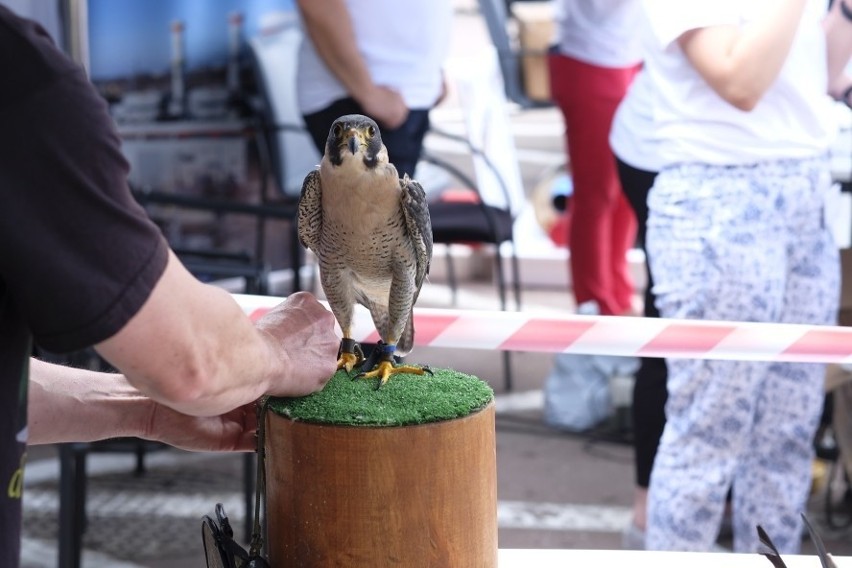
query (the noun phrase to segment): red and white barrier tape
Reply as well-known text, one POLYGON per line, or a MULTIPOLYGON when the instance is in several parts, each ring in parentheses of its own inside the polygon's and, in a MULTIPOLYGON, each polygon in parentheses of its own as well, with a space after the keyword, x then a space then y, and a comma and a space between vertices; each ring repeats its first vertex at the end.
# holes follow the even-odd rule
MULTIPOLYGON (((565 316, 546 316, 521 312, 415 308, 415 344, 421 346, 453 348, 654 357, 833 363, 852 363, 852 328, 831 326, 718 321, 680 320, 656 318, 569 315, 565 316)), ((267 296, 234 295, 244 312, 253 319, 258 318, 283 299, 267 296)), ((360 342, 375 342, 378 337, 368 311, 356 305, 353 339, 360 342)))

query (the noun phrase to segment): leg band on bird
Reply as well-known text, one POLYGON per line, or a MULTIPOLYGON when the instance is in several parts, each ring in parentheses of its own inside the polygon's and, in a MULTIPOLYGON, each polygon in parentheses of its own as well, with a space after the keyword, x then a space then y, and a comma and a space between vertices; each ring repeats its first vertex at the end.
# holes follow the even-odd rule
POLYGON ((338 356, 338 369, 344 369, 348 372, 354 367, 363 363, 365 357, 361 346, 353 339, 345 336, 341 341, 338 356))
POLYGON ((354 339, 345 337, 341 341, 340 348, 340 352, 338 356, 343 352, 354 353, 358 345, 354 339))

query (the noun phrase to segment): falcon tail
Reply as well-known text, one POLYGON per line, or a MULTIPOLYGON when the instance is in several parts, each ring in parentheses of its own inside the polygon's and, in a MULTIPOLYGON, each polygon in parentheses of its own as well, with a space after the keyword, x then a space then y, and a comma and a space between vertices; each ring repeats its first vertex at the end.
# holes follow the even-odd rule
POLYGON ((414 319, 413 310, 409 315, 405 328, 398 342, 397 341, 396 355, 403 356, 407 355, 412 350, 414 343, 414 328, 413 321, 414 319))

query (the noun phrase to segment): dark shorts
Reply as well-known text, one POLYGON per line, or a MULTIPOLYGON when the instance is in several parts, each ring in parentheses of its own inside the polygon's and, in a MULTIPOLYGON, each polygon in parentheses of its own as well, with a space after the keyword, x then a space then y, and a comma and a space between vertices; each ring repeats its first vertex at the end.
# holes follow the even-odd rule
MULTIPOLYGON (((429 109, 414 109, 409 112, 407 119, 399 128, 389 129, 379 124, 383 141, 388 150, 390 161, 397 167, 400 177, 406 172, 410 177, 414 177, 414 170, 421 154, 424 137, 429 128, 429 109)), ((363 108, 352 98, 344 98, 336 101, 320 111, 302 116, 318 150, 323 154, 330 127, 334 120, 346 114, 363 114, 363 108)))

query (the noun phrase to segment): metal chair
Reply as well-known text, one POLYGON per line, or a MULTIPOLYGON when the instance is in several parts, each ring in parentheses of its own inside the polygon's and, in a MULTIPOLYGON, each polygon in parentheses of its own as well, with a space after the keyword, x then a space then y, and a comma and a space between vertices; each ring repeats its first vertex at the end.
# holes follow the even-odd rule
MULTIPOLYGON (((483 198, 475 181, 450 162, 427 150, 423 152, 422 160, 445 171, 460 182, 461 186, 475 193, 475 199, 470 201, 456 201, 432 200, 429 205, 434 242, 444 244, 449 247, 455 244, 489 244, 495 246, 495 273, 501 309, 508 310, 507 278, 504 272, 503 259, 499 249, 506 242, 511 248, 510 258, 512 279, 513 297, 516 310, 521 308, 521 292, 519 264, 513 233, 514 216, 511 209, 487 203, 483 198)), ((447 276, 455 306, 457 294, 457 283, 452 257, 448 250, 446 257, 447 265, 447 276)), ((467 139, 441 132, 441 135, 471 144, 467 139)), ((471 154, 481 154, 478 150, 471 147, 471 154)), ((489 165, 487 157, 483 157, 489 165)))
MULTIPOLYGON (((447 75, 456 88, 465 121, 465 134, 455 134, 432 128, 423 155, 423 160, 439 167, 461 182, 463 186, 475 193, 475 199, 467 201, 432 199, 430 205, 434 242, 451 246, 456 243, 493 245, 495 249, 495 276, 502 310, 508 309, 507 279, 503 266, 504 249, 509 249, 515 309, 520 309, 521 301, 520 273, 513 228, 514 221, 526 200, 506 108, 506 99, 501 87, 497 53, 490 49, 457 59, 447 65, 447 75), (472 161, 474 176, 465 175, 457 166, 430 149, 430 140, 441 138, 464 144, 466 156, 472 161)), ((510 354, 504 351, 504 372, 507 390, 512 390, 510 354)), ((456 283, 451 254, 447 253, 448 279, 455 298, 456 283)))
POLYGON ((305 126, 297 102, 296 89, 297 56, 303 33, 295 20, 284 24, 271 33, 252 38, 248 43, 251 64, 257 84, 257 95, 252 103, 257 122, 258 146, 265 173, 261 193, 264 203, 285 205, 293 211, 290 235, 290 251, 294 291, 302 289, 301 274, 305 254, 298 239, 295 217, 303 181, 306 175, 318 165, 321 159, 305 126), (272 192, 269 183, 271 177, 278 192, 272 192))
MULTIPOLYGON (((504 273, 503 260, 500 248, 506 242, 511 248, 511 259, 512 280, 515 306, 520 310, 521 298, 520 273, 513 232, 514 217, 511 210, 490 205, 483 200, 475 182, 458 168, 447 161, 425 151, 422 160, 444 170, 461 182, 464 187, 474 192, 477 199, 470 201, 453 201, 431 200, 429 206, 433 235, 433 241, 447 246, 446 260, 448 281, 452 293, 453 305, 456 305, 457 293, 457 283, 453 261, 449 248, 454 244, 486 244, 495 246, 495 273, 501 309, 508 309, 506 277, 504 273)), ((513 387, 511 367, 511 352, 502 350, 503 370, 506 390, 511 391, 513 387)))

